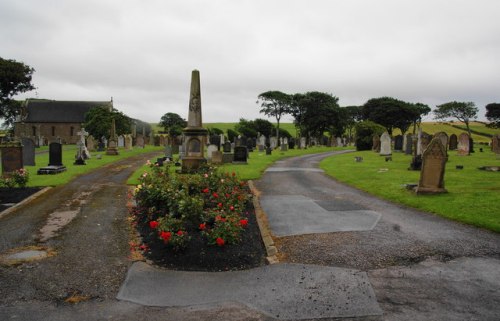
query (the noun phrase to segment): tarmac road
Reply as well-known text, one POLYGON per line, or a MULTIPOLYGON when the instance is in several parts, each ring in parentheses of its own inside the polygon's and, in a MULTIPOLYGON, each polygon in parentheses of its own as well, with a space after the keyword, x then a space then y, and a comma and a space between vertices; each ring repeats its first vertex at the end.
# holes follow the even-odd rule
POLYGON ((332 153, 311 155, 283 160, 271 167, 255 185, 262 192, 261 205, 268 217, 281 260, 286 262, 332 266, 359 269, 367 272, 379 304, 384 311, 383 320, 500 320, 500 235, 445 219, 384 201, 335 181, 317 169, 321 159, 336 153, 332 153), (314 222, 319 216, 321 224, 314 222), (355 219, 347 220, 351 215, 355 219))

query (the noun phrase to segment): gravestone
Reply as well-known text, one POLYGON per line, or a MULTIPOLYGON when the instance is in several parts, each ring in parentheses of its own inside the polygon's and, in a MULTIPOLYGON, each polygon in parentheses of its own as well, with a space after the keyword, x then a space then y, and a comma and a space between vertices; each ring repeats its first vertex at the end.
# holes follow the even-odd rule
POLYGON ((32 139, 24 137, 20 140, 23 146, 23 166, 35 166, 35 144, 32 139))
POLYGON ((275 149, 277 147, 278 143, 277 137, 273 136, 271 137, 270 138, 270 145, 271 149, 275 149))
POLYGON ((342 141, 342 138, 341 137, 337 137, 336 140, 336 146, 339 147, 343 147, 344 145, 342 141))
POLYGON ((209 139, 210 144, 216 145, 217 146, 217 150, 220 150, 221 143, 220 139, 220 135, 211 135, 209 139))
POLYGON ((253 152, 254 144, 253 140, 250 138, 251 139, 247 139, 246 144, 248 152, 253 152))
POLYGON ((119 155, 118 148, 116 132, 115 120, 113 117, 111 125, 110 138, 108 142, 108 146, 106 150, 106 155, 119 155))
POLYGON ((212 156, 211 160, 212 164, 222 164, 223 162, 223 153, 220 151, 217 150, 212 152, 212 156))
POLYGON ((74 165, 85 165, 85 160, 90 158, 90 154, 88 150, 87 149, 85 142, 85 138, 88 134, 88 132, 86 132, 84 128, 80 128, 82 129, 76 134, 80 137, 77 143, 77 153, 75 159, 74 165))
POLYGON ((210 161, 211 161, 212 157, 212 153, 215 151, 218 151, 218 149, 217 145, 213 144, 210 144, 207 148, 207 160, 210 161))
POLYGON ((108 144, 108 141, 106 137, 104 136, 102 136, 101 139, 102 143, 103 141, 104 147, 105 148, 107 148, 108 144))
POLYGON ((49 162, 48 166, 38 169, 37 174, 41 175, 48 174, 57 174, 66 171, 66 167, 62 164, 62 144, 55 142, 49 144, 49 162))
POLYGON ((422 132, 420 138, 420 153, 419 155, 423 153, 427 148, 429 144, 432 139, 432 136, 429 134, 425 132, 422 132))
POLYGON ((372 138, 372 151, 376 152, 380 152, 380 138, 379 136, 375 134, 372 138))
POLYGON ((38 146, 40 147, 45 145, 45 137, 43 136, 39 136, 38 139, 38 146))
POLYGON ((266 137, 264 135, 260 135, 258 139, 258 145, 257 143, 259 151, 263 151, 266 145, 266 137))
POLYGON ((469 146, 470 142, 469 135, 465 133, 461 133, 458 137, 458 145, 457 152, 459 156, 469 155, 469 146))
POLYGON ((233 163, 240 163, 245 164, 247 163, 248 153, 247 148, 243 146, 236 146, 234 150, 234 158, 233 163))
POLYGON ((449 150, 456 150, 458 147, 458 139, 456 134, 451 134, 449 138, 449 150))
POLYGON ((305 137, 301 137, 300 140, 299 148, 302 149, 306 148, 306 139, 305 137))
POLYGON ((228 141, 224 143, 223 148, 223 152, 226 153, 231 153, 231 143, 228 141))
POLYGON ((125 136, 122 135, 118 136, 118 147, 122 147, 122 149, 125 145, 124 137, 125 136))
POLYGON ((232 163, 234 159, 234 154, 232 153, 223 153, 222 156, 222 163, 225 164, 232 163))
POLYGON ((447 191, 444 187, 444 176, 447 157, 445 148, 439 138, 434 138, 429 144, 422 156, 422 168, 419 183, 415 190, 417 194, 429 194, 446 193, 447 191))
POLYGON ((439 132, 435 134, 434 137, 439 139, 444 147, 447 155, 448 155, 447 150, 448 152, 448 135, 444 132, 439 132))
POLYGON ((496 154, 500 154, 500 144, 499 146, 500 135, 495 135, 492 137, 491 144, 491 148, 492 152, 496 154))
POLYGON ((179 153, 179 158, 182 159, 186 156, 184 145, 179 145, 179 150, 178 155, 179 153))
POLYGON ((220 136, 219 140, 220 142, 220 146, 222 146, 225 142, 225 138, 224 134, 220 134, 219 136, 220 136))
POLYGON ((239 136, 235 138, 234 146, 236 147, 239 146, 237 147, 241 146, 242 142, 241 135, 239 135, 239 136))
POLYGON ((10 142, 0 146, 1 150, 2 171, 2 175, 6 177, 10 176, 11 173, 20 169, 23 168, 23 150, 22 146, 20 142, 10 142))
POLYGON ((272 149, 269 145, 267 148, 266 146, 266 155, 272 155, 272 149))
POLYGON ((394 140, 394 150, 397 151, 402 151, 403 149, 404 139, 402 135, 397 135, 394 140))
POLYGON ((472 137, 470 137, 469 140, 469 154, 472 153, 476 152, 474 150, 474 143, 472 137))
POLYGON ((91 135, 87 137, 86 142, 87 149, 90 151, 95 151, 95 141, 92 135, 91 135))
POLYGON ((385 132, 381 135, 380 140, 380 150, 379 155, 382 156, 387 156, 392 155, 391 144, 391 139, 390 135, 386 132, 385 132))
POLYGON ((165 145, 165 157, 168 159, 172 160, 173 158, 173 150, 171 145, 167 145, 166 147, 165 145))
POLYGON ((142 135, 138 135, 140 136, 137 136, 136 141, 136 146, 142 148, 144 148, 145 144, 144 139, 142 135))
POLYGON ((125 135, 125 149, 127 150, 131 150, 132 148, 132 143, 133 139, 131 135, 129 134, 127 135, 125 135))
POLYGON ((172 145, 172 153, 175 154, 180 154, 180 146, 182 145, 174 145, 176 144, 172 145))
POLYGON ((166 144, 166 140, 164 136, 162 135, 159 136, 160 146, 165 146, 166 144))

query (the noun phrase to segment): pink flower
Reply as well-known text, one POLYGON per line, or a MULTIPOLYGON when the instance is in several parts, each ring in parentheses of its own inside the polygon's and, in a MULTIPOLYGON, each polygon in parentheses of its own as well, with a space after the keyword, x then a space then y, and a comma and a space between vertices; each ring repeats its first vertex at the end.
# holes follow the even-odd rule
POLYGON ((234 211, 235 207, 234 209, 234 206, 231 205, 229 209, 232 211, 234 211))
POLYGON ((150 228, 155 229, 158 227, 159 223, 156 221, 150 221, 149 224, 150 228))
POLYGON ((224 207, 222 206, 224 205, 220 202, 216 205, 220 208, 224 207))
POLYGON ((239 221, 240 225, 240 226, 245 227, 243 228, 247 227, 248 223, 248 220, 246 219, 242 219, 239 221))
POLYGON ((179 230, 177 233, 178 236, 181 236, 185 233, 181 230, 179 230))
POLYGON ((216 239, 216 244, 219 246, 224 246, 225 242, 224 239, 223 239, 219 237, 216 239))
POLYGON ((218 198, 220 196, 215 192, 214 191, 212 195, 214 198, 218 198))

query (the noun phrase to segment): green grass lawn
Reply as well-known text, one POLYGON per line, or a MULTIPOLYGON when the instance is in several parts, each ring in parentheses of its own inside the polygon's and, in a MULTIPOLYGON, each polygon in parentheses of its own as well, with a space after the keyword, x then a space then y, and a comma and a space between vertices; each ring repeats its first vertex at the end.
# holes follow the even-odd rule
POLYGON ((411 207, 434 213, 454 220, 500 232, 500 172, 489 172, 478 170, 478 167, 489 165, 500 166, 500 159, 485 147, 485 152, 479 153, 479 146, 475 146, 476 153, 469 156, 457 156, 455 151, 450 152, 445 172, 445 187, 449 193, 437 195, 417 195, 412 191, 405 189, 405 183, 419 183, 420 172, 406 170, 411 162, 411 157, 402 153, 394 153, 392 156, 393 162, 385 162, 385 158, 371 151, 356 152, 327 158, 320 163, 320 167, 329 175, 340 181, 382 198, 411 207), (354 161, 354 156, 361 156, 364 160, 358 163, 354 161), (464 170, 456 170, 456 165, 464 165, 464 170))
POLYGON ((63 145, 63 164, 67 167, 67 171, 54 175, 37 175, 37 170, 42 167, 47 166, 49 161, 49 153, 37 154, 35 157, 36 166, 25 166, 30 175, 28 186, 55 186, 65 184, 77 176, 88 172, 99 167, 109 164, 118 160, 144 153, 157 150, 160 154, 164 147, 147 146, 144 149, 138 148, 128 151, 124 149, 119 149, 120 154, 116 156, 105 155, 105 152, 92 152, 91 154, 92 158, 86 161, 87 165, 74 165, 76 150, 76 145, 63 145), (102 155, 102 159, 98 160, 95 156, 99 154, 102 155))

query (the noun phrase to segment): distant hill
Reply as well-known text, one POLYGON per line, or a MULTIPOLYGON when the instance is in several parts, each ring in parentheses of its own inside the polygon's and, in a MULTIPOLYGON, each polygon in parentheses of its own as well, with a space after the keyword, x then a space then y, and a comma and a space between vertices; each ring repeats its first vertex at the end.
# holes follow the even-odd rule
MULTIPOLYGON (((424 131, 430 134, 434 134, 443 131, 449 135, 454 134, 458 135, 463 132, 466 132, 465 125, 460 122, 423 122, 421 126, 424 131)), ((500 129, 494 129, 486 127, 485 123, 479 122, 471 122, 470 126, 473 133, 472 137, 475 142, 491 142, 491 135, 500 134, 500 129)), ((218 128, 226 132, 228 128, 233 129, 237 123, 205 123, 204 128, 218 128)), ((292 136, 296 136, 296 129, 293 123, 280 123, 280 127, 288 131, 292 136)), ((156 124, 151 124, 156 133, 163 129, 156 124)), ((393 133, 393 137, 401 133, 400 132, 397 128, 393 133)), ((413 129, 411 126, 408 132, 412 133, 413 129)))

